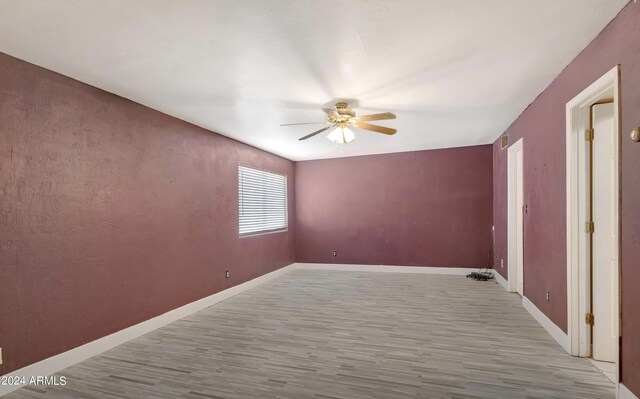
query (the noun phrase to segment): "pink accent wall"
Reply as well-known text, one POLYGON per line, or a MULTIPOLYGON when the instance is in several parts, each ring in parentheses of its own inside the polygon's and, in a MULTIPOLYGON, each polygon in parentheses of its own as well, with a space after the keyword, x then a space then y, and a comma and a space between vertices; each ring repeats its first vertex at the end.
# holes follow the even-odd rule
MULTIPOLYGON (((511 144, 524 136, 524 196, 530 212, 525 216, 524 273, 525 295, 557 325, 567 332, 566 267, 565 104, 616 65, 620 64, 621 98, 621 180, 622 200, 621 208, 622 234, 621 238, 622 302, 621 380, 636 395, 640 396, 640 263, 640 144, 629 140, 629 132, 640 125, 640 3, 631 2, 621 12, 582 52, 521 115, 508 129, 511 144), (551 294, 551 303, 544 301, 547 288, 551 294)), ((507 150, 501 151, 497 141, 494 145, 494 223, 496 227, 496 257, 505 259, 504 269, 497 268, 505 277, 507 272, 506 215, 506 164, 507 150)))
MULTIPOLYGON (((491 219, 496 226, 496 259, 504 258, 504 269, 495 268, 506 277, 506 152, 493 145, 294 163, 0 53, 0 342, 4 348, 1 375, 132 325, 182 305, 292 263, 295 251, 298 262, 481 267, 488 263, 491 219), (276 171, 289 175, 290 231, 241 239, 237 235, 237 163, 276 171), (227 269, 232 271, 229 281, 222 276, 227 269)), ((622 382, 640 397, 640 209, 640 144, 628 140, 629 130, 640 125, 640 4, 632 3, 569 65, 508 129, 511 143, 524 136, 525 201, 530 209, 525 221, 525 295, 566 332, 565 103, 618 63, 621 69, 622 137, 622 351, 621 360, 622 382), (545 290, 551 291, 551 303, 544 301, 545 290)))
POLYGON ((296 199, 297 203, 296 228, 296 262, 319 263, 374 264, 449 267, 484 267, 488 264, 492 221, 492 146, 480 146, 298 162, 296 166, 296 199), (334 248, 339 256, 331 256, 334 248))
POLYGON ((5 363, 0 366, 1 375, 122 329, 294 262, 294 163, 25 62, 0 54, 0 339, 5 363), (239 239, 237 219, 237 163, 289 175, 289 231, 239 239), (225 281, 224 270, 231 270, 231 278, 225 281))

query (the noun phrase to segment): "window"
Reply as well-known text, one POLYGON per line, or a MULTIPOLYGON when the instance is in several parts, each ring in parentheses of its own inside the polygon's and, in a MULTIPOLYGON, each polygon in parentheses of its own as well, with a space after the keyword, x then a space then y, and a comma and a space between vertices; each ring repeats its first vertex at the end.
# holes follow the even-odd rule
POLYGON ((287 230, 287 176, 239 166, 238 171, 239 205, 239 232, 241 236, 269 232, 287 230))

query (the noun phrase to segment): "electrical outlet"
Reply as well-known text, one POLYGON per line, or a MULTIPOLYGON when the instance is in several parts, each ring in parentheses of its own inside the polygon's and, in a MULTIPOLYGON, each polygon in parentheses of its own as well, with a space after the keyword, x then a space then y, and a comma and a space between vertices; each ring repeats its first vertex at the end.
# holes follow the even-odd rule
POLYGON ((337 257, 337 250, 333 250, 332 252, 332 256, 335 257, 337 257))
POLYGON ((500 265, 502 269, 504 266, 504 260, 502 257, 500 260, 500 265))
POLYGON ((227 270, 225 272, 225 279, 229 279, 230 277, 230 272, 231 271, 227 270))
POLYGON ((550 292, 548 289, 546 292, 546 297, 545 295, 546 301, 546 302, 550 302, 550 292))

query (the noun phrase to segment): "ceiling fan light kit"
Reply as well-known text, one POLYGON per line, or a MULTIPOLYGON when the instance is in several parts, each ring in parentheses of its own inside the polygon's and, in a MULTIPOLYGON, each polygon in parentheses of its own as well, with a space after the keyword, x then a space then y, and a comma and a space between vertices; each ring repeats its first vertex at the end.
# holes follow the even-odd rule
POLYGON ((344 144, 349 143, 355 140, 355 136, 354 132, 349 129, 350 128, 346 127, 338 127, 332 130, 326 137, 331 141, 337 144, 344 144))
POLYGON ((318 130, 310 134, 299 139, 300 140, 305 140, 328 130, 327 139, 337 144, 342 144, 349 143, 355 140, 355 133, 348 127, 354 127, 388 135, 393 135, 398 131, 395 129, 366 123, 363 121, 369 121, 395 119, 396 115, 390 112, 360 116, 356 116, 355 111, 349 108, 347 103, 343 102, 338 102, 335 109, 321 108, 327 115, 327 122, 321 122, 282 124, 281 126, 303 125, 307 124, 322 123, 330 124, 329 126, 318 130))

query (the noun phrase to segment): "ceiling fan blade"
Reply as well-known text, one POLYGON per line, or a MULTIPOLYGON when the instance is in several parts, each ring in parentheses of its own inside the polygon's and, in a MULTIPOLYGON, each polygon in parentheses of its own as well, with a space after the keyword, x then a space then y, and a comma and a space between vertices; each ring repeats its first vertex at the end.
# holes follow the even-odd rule
POLYGON ((331 117, 336 118, 340 116, 338 112, 336 110, 327 108, 322 108, 322 112, 323 110, 327 115, 331 117))
POLYGON ((354 125, 359 128, 372 131, 389 135, 393 135, 398 131, 395 129, 374 125, 369 124, 361 122, 358 122, 358 123, 354 125))
POLYGON ((320 124, 325 124, 329 122, 309 122, 307 123, 292 123, 282 124, 279 126, 290 126, 303 125, 320 124))
POLYGON ((354 117, 358 121, 372 121, 379 120, 396 119, 396 115, 390 112, 375 114, 367 115, 354 117))
POLYGON ((299 141, 305 140, 323 132, 335 127, 335 125, 332 125, 318 130, 310 134, 299 139, 299 141))

